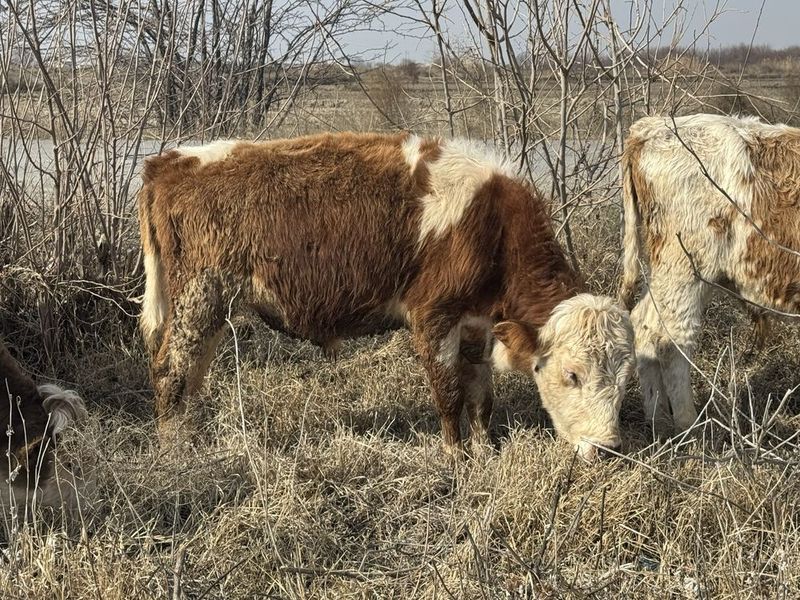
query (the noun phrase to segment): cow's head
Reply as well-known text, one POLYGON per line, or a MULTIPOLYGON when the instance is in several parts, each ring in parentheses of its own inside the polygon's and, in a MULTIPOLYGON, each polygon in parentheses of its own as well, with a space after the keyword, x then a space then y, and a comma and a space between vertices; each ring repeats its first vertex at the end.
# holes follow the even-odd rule
POLYGON ((614 449, 620 446, 619 415, 624 390, 634 362, 633 331, 628 312, 607 297, 579 294, 557 305, 546 323, 538 332, 528 324, 517 321, 502 321, 493 328, 497 342, 493 352, 494 364, 500 368, 510 368, 532 374, 536 381, 544 407, 550 416, 557 432, 576 446, 581 456, 588 460, 596 458, 598 446, 614 449))
POLYGON ((78 509, 87 491, 87 483, 56 463, 55 448, 57 441, 66 428, 85 419, 87 414, 83 400, 74 392, 47 383, 36 388, 42 405, 27 404, 29 411, 36 411, 11 420, 11 437, 6 459, 0 462, 0 475, 7 485, 0 489, 0 507, 5 513, 9 510, 20 510, 23 506, 49 508, 59 514, 72 515, 78 509))

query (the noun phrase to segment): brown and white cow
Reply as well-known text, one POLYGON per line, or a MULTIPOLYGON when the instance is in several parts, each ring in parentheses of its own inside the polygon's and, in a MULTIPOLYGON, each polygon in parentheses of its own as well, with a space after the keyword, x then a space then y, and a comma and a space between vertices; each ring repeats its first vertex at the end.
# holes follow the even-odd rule
POLYGON ((57 468, 54 453, 54 447, 60 434, 72 423, 80 422, 87 415, 83 401, 74 391, 66 390, 52 384, 36 385, 32 379, 24 373, 17 362, 9 353, 5 345, 0 341, 0 384, 5 401, 0 413, 0 428, 7 436, 3 442, 5 459, 0 462, 0 480, 6 484, 0 486, 0 505, 4 512, 25 507, 45 507, 70 513, 77 509, 76 483, 72 475, 62 468, 57 468))
POLYGON ((146 275, 141 327, 149 349, 161 439, 178 434, 173 418, 182 414, 185 398, 194 394, 209 364, 227 316, 251 306, 272 327, 330 348, 342 338, 405 325, 411 329, 415 346, 428 374, 448 450, 461 447, 460 416, 465 405, 474 439, 485 441, 492 407, 491 364, 532 374, 557 431, 592 458, 596 446, 619 446, 618 417, 623 389, 633 363, 630 317, 609 298, 586 295, 556 241, 545 205, 504 159, 472 141, 426 139, 404 133, 391 135, 344 133, 254 143, 222 141, 201 147, 175 149, 145 160, 139 206, 146 275))
POLYGON ((625 212, 623 302, 630 307, 639 273, 640 237, 644 240, 644 256, 649 266, 647 288, 632 314, 635 332, 637 363, 646 414, 658 430, 689 428, 697 418, 690 385, 689 363, 708 300, 717 286, 730 289, 743 298, 757 315, 760 310, 754 304, 787 313, 800 313, 800 193, 800 129, 764 123, 757 119, 698 114, 684 117, 647 117, 632 124, 623 157, 624 177, 623 193, 625 212))

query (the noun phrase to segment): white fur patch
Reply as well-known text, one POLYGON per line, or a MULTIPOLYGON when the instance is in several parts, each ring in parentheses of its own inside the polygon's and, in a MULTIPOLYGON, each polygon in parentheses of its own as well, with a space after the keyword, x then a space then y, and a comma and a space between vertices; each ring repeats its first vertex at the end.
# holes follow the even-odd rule
POLYGON ((385 313, 390 319, 395 319, 404 323, 410 323, 410 314, 407 305, 396 298, 395 298, 385 303, 384 308, 385 313))
POLYGON ((412 172, 416 169, 418 163, 421 157, 421 153, 420 149, 422 141, 422 138, 416 135, 411 135, 406 139, 401 148, 403 155, 412 172))
POLYGON ((79 423, 87 417, 87 412, 82 398, 73 390, 65 390, 53 384, 44 384, 37 387, 42 399, 42 405, 45 411, 49 413, 52 434, 56 435, 62 433, 70 423, 79 423))
POLYGON ((202 146, 188 146, 176 148, 182 156, 199 158, 200 166, 204 166, 211 163, 225 160, 231 153, 233 149, 238 143, 236 140, 218 140, 202 146))
POLYGON ((145 337, 149 339, 160 329, 166 317, 167 309, 167 300, 164 294, 164 277, 162 264, 158 256, 151 254, 145 254, 144 265, 146 278, 142 309, 140 317, 140 326, 145 337))
MULTIPOLYGON (((484 144, 462 139, 454 139, 443 142, 440 147, 440 155, 436 160, 428 163, 430 193, 421 199, 423 209, 419 225, 419 243, 422 244, 428 236, 437 237, 460 222, 473 200, 478 190, 496 174, 500 174, 515 178, 517 174, 508 161, 498 153, 484 144)), ((403 153, 413 171, 420 159, 419 146, 421 139, 413 137, 404 142, 403 153)))
POLYGON ((440 342, 439 351, 436 357, 437 362, 449 366, 453 366, 457 365, 460 351, 460 326, 457 325, 452 328, 444 339, 440 342))
POLYGON ((634 333, 629 313, 609 297, 582 293, 559 303, 539 332, 539 343, 546 353, 557 347, 568 350, 570 356, 576 360, 601 360, 596 366, 608 376, 614 376, 622 387, 628 377, 634 361, 634 333))
POLYGON ((467 315, 460 320, 448 333, 446 337, 441 341, 438 353, 436 359, 439 363, 450 366, 456 366, 459 360, 462 328, 469 327, 479 328, 484 330, 484 337, 485 359, 489 359, 488 352, 491 341, 491 323, 489 319, 485 317, 474 315, 467 315))
MULTIPOLYGON (((614 343, 632 337, 629 313, 608 296, 598 296, 587 293, 580 293, 565 300, 556 305, 539 333, 541 344, 547 344, 557 338, 574 343, 588 339, 602 331, 608 335, 612 335, 614 343), (598 326, 598 331, 592 331, 588 328, 598 326), (600 321, 596 320, 599 315, 604 315, 600 321)), ((629 352, 632 348, 616 348, 620 353, 623 349, 629 352)))
POLYGON ((661 202, 665 202, 669 211, 698 221, 699 229, 707 223, 706 210, 696 210, 704 205, 703 199, 710 198, 715 205, 724 208, 730 203, 702 173, 701 164, 715 183, 746 213, 750 213, 752 203, 755 168, 751 161, 747 142, 753 142, 759 135, 782 133, 786 127, 766 125, 755 119, 738 119, 726 116, 701 114, 674 118, 653 117, 640 119, 631 128, 631 136, 646 141, 645 149, 640 156, 640 168, 652 188, 651 192, 661 202), (686 210, 699 215, 686 215, 686 210))
POLYGON ((492 364, 495 369, 501 372, 507 372, 513 370, 508 347, 498 340, 495 340, 492 350, 491 357, 492 364))

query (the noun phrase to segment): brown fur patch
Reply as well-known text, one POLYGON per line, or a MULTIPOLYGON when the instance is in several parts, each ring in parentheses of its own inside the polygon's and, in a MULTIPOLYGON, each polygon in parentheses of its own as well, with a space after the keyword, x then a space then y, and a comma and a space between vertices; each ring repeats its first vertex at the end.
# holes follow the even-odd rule
POLYGON ((727 237, 730 233, 731 220, 727 216, 719 215, 708 220, 708 225, 718 237, 727 237))
POLYGON ((159 155, 148 157, 144 160, 143 168, 141 174, 142 179, 144 184, 154 181, 163 174, 167 173, 175 168, 175 164, 181 155, 177 150, 173 149, 165 152, 159 155))
POLYGON ((771 320, 769 315, 762 311, 750 311, 753 327, 753 333, 754 347, 757 351, 761 351, 764 347, 771 331, 771 320))
POLYGON ((441 155, 441 141, 437 138, 424 138, 420 144, 419 150, 421 158, 424 162, 434 162, 438 160, 441 155))
MULTIPOLYGON (((770 240, 800 252, 800 130, 792 130, 781 135, 758 138, 750 147, 751 158, 756 172, 755 191, 752 204, 752 218, 770 240)), ((751 228, 744 260, 751 288, 763 290, 763 297, 755 300, 787 312, 800 312, 800 297, 797 293, 800 280, 800 257, 772 244, 755 230, 751 228)))
POLYGON ((640 156, 645 148, 645 140, 631 135, 626 141, 623 161, 631 170, 631 176, 635 193, 635 198, 641 218, 640 229, 638 235, 644 239, 647 258, 651 265, 659 265, 662 250, 665 242, 664 226, 661 220, 660 211, 656 210, 656 199, 652 193, 649 182, 640 168, 640 156))
POLYGON ((523 321, 538 329, 546 322, 556 305, 584 290, 585 286, 579 275, 573 271, 556 239, 551 220, 544 216, 550 213, 548 207, 532 186, 497 175, 489 184, 495 187, 493 193, 496 198, 501 198, 499 221, 502 225, 503 234, 498 256, 493 258, 502 270, 504 293, 495 300, 493 313, 496 320, 515 319, 523 321))
POLYGON ((496 324, 493 329, 493 333, 496 339, 508 348, 510 362, 513 369, 522 372, 529 372, 532 367, 533 356, 538 344, 536 330, 524 322, 512 320, 507 320, 496 324))
POLYGON ((487 361, 491 348, 487 347, 487 337, 485 328, 474 326, 462 326, 461 330, 460 349, 460 354, 463 359, 472 364, 479 364, 487 361))

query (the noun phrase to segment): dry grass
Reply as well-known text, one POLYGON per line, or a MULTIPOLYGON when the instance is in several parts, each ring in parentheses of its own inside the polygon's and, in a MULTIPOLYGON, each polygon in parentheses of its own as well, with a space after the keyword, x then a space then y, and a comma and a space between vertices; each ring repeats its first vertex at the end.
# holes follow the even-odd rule
MULTIPOLYGON (((519 376, 495 376, 497 403, 492 428, 497 450, 453 466, 441 452, 438 420, 428 398, 427 384, 405 331, 347 343, 337 363, 326 361, 314 346, 280 337, 249 318, 237 321, 214 361, 206 389, 195 401, 195 417, 204 425, 191 451, 163 456, 156 447, 145 361, 132 321, 109 303, 97 303, 92 318, 75 319, 52 370, 36 351, 37 331, 24 332, 22 311, 2 315, 5 329, 16 327, 17 353, 42 369, 41 377, 57 376, 85 391, 90 403, 90 423, 69 437, 61 454, 95 470, 99 508, 86 528, 50 529, 38 523, 7 533, 0 595, 9 598, 330 598, 359 597, 445 598, 793 598, 800 592, 800 485, 796 476, 799 408, 795 400, 767 405, 768 392, 780 395, 795 382, 793 329, 781 326, 767 350, 743 362, 750 329, 743 317, 723 301, 714 306, 698 364, 712 383, 697 374, 697 398, 708 399, 716 386, 711 418, 694 439, 653 445, 633 387, 622 410, 626 456, 586 466, 552 432, 531 383, 519 376), (741 413, 733 419, 723 395, 735 397, 741 413), (768 428, 752 426, 766 415, 774 418, 768 428), (728 348, 731 335, 737 359, 732 369, 728 348), (753 403, 747 401, 746 376, 751 383, 753 403)), ((595 218, 578 240, 593 288, 607 290, 614 281, 615 249, 611 241, 615 222, 595 218)), ((53 292, 62 308, 78 300, 53 292)))

